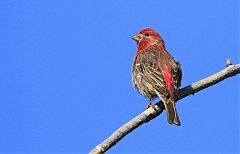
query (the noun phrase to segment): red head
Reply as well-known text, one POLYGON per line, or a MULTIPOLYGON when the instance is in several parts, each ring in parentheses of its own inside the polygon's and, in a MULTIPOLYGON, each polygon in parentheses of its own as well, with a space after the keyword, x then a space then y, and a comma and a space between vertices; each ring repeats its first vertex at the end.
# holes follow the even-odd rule
POLYGON ((138 53, 143 50, 149 46, 157 44, 161 46, 162 47, 164 47, 164 42, 159 34, 154 30, 150 28, 146 28, 142 30, 138 33, 139 34, 133 36, 132 39, 136 41, 137 42, 137 46, 138 48, 137 53, 138 53))

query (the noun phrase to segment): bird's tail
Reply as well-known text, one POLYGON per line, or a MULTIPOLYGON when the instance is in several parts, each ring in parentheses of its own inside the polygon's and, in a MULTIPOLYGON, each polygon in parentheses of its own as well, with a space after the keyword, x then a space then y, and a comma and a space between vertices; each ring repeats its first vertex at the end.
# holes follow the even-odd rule
POLYGON ((181 124, 180 121, 176 108, 175 103, 173 98, 167 98, 167 100, 165 101, 163 100, 165 108, 167 113, 168 123, 177 125, 178 126, 182 125, 181 124))
POLYGON ((162 95, 158 92, 156 90, 157 94, 163 102, 166 110, 168 121, 169 124, 174 124, 178 126, 182 125, 181 124, 180 121, 176 108, 174 98, 175 97, 171 97, 167 98, 166 96, 162 95))

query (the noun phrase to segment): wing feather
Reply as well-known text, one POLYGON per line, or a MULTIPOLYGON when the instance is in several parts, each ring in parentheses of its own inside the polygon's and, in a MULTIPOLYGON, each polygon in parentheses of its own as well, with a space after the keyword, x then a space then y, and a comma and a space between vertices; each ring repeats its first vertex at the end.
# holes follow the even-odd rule
POLYGON ((166 88, 166 83, 162 72, 158 63, 160 63, 159 60, 161 58, 157 57, 160 56, 159 53, 160 52, 155 52, 151 51, 153 52, 143 52, 139 54, 136 58, 138 69, 138 71, 141 75, 143 81, 148 83, 148 84, 153 86, 153 88, 160 92, 164 95, 168 96, 169 94, 169 93, 166 88))

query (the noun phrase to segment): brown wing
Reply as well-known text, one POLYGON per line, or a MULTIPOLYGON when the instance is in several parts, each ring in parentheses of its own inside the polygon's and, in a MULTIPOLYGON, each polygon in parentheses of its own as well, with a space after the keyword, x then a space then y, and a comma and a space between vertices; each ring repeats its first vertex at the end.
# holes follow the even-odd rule
MULTIPOLYGON (((159 51, 154 51, 154 49, 151 49, 151 52, 145 51, 142 52, 137 55, 134 62, 133 67, 137 67, 132 69, 137 71, 140 75, 141 74, 143 84, 148 85, 147 87, 150 92, 155 93, 154 89, 155 89, 165 96, 168 96, 169 94, 166 87, 166 83, 159 65, 160 63, 160 55, 159 51)), ((132 72, 133 74, 135 73, 133 72, 132 72)))

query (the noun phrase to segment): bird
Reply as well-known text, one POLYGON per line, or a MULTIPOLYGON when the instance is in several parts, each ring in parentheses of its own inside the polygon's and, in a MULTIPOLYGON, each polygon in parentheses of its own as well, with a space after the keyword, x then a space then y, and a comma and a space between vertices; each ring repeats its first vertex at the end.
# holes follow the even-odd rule
POLYGON ((180 127, 181 123, 177 111, 175 104, 175 99, 179 94, 179 88, 181 85, 182 75, 182 71, 181 64, 172 57, 170 53, 166 49, 164 41, 157 31, 151 28, 146 28, 142 30, 131 38, 137 42, 137 50, 133 61, 132 68, 132 81, 133 85, 140 95, 141 94, 149 99, 148 107, 152 105, 152 100, 158 97, 163 101, 164 106, 166 110, 168 122, 170 124, 174 124, 180 127))

